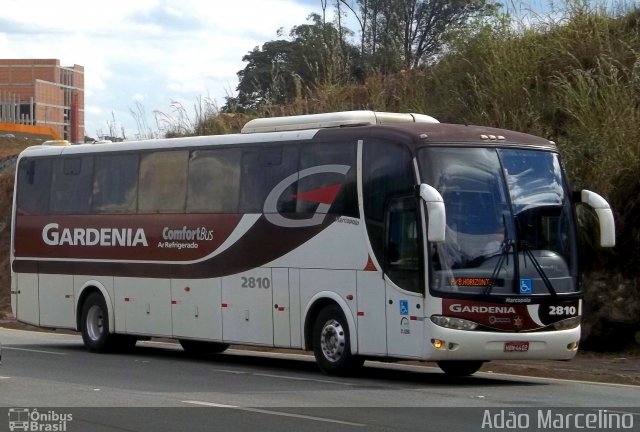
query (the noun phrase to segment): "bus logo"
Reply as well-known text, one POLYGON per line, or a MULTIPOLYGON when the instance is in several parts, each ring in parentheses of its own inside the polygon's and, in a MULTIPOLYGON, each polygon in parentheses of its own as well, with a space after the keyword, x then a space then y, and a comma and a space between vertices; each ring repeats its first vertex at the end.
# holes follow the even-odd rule
POLYGON ((11 408, 8 410, 9 424, 9 428, 11 432, 18 430, 22 430, 25 431, 29 430, 29 419, 30 413, 29 409, 25 408, 11 408))
POLYGON ((301 179, 313 175, 327 173, 336 173, 344 175, 349 171, 350 166, 346 165, 330 164, 308 168, 295 173, 285 178, 272 189, 265 201, 263 211, 265 218, 270 222, 275 225, 288 228, 295 228, 315 226, 323 223, 329 210, 339 191, 341 185, 335 185, 318 190, 305 192, 297 195, 298 198, 310 201, 317 202, 318 206, 313 216, 306 219, 294 219, 286 218, 277 211, 277 204, 278 200, 288 187, 297 182, 301 179))

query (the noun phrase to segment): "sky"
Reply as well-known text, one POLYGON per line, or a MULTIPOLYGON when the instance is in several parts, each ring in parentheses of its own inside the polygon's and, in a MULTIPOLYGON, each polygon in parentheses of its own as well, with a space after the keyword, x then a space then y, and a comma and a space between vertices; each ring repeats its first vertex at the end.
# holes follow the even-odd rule
POLYGON ((118 136, 123 128, 128 139, 149 129, 158 130, 154 115, 156 111, 176 120, 180 118, 175 106, 183 106, 190 119, 194 119, 193 106, 201 100, 206 104, 214 103, 221 107, 225 96, 234 95, 238 82, 236 73, 244 67, 242 57, 256 46, 277 38, 278 28, 284 28, 286 34, 293 26, 304 23, 310 13, 320 11, 320 0, 112 0, 106 1, 84 0, 0 0, 3 12, 0 18, 0 58, 54 58, 60 60, 62 66, 82 65, 85 69, 85 135, 93 137, 109 133, 109 123, 115 122, 118 136), (132 111, 143 113, 147 127, 140 128, 132 111))
MULTIPOLYGON (((236 73, 245 67, 242 57, 254 48, 276 38, 281 27, 286 35, 293 26, 305 23, 309 14, 321 12, 321 0, 61 0, 0 0, 3 13, 0 19, 0 58, 56 58, 63 66, 82 65, 85 69, 85 135, 96 138, 109 134, 111 124, 119 137, 124 127, 125 136, 130 139, 149 131, 162 133, 163 122, 157 123, 156 117, 180 122, 182 112, 187 114, 187 123, 194 120, 194 105, 223 107, 226 96, 235 95, 238 82, 236 73)), ((548 12, 550 0, 533 0, 525 1, 507 0, 510 9, 548 12)))

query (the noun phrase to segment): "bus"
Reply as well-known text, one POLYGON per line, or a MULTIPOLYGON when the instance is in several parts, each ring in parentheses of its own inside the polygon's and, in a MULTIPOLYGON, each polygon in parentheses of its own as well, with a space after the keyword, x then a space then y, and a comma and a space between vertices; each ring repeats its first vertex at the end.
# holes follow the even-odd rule
POLYGON ((517 132, 486 127, 444 124, 424 114, 351 111, 251 120, 239 134, 97 144, 33 146, 20 153, 16 170, 11 251, 13 313, 19 321, 36 326, 79 330, 87 349, 101 352, 132 347, 139 339, 154 337, 176 338, 187 352, 220 353, 232 344, 313 351, 320 369, 329 374, 345 374, 362 365, 365 359, 436 361, 445 373, 456 376, 474 374, 484 362, 496 359, 572 359, 580 343, 581 291, 578 259, 576 206, 579 202, 596 210, 601 247, 615 244, 614 220, 608 203, 595 192, 570 190, 556 144, 548 140, 517 132))

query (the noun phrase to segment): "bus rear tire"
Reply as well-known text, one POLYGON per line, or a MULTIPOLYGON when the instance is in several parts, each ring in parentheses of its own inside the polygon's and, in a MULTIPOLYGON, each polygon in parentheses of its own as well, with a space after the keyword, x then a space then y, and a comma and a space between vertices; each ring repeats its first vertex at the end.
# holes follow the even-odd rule
POLYGON ((321 370, 326 374, 335 375, 346 375, 354 372, 362 366, 364 362, 364 358, 352 354, 350 346, 350 335, 346 319, 340 307, 334 304, 325 307, 319 314, 314 325, 313 336, 313 348, 316 361, 321 370))
POLYGON ((443 372, 448 375, 454 377, 460 377, 473 375, 475 373, 479 370, 484 362, 482 361, 441 361, 436 362, 443 372))
POLYGON ((82 307, 80 324, 83 341, 85 345, 90 351, 101 352, 106 352, 110 351, 114 348, 116 341, 116 335, 109 332, 109 321, 108 310, 104 298, 100 293, 94 292, 87 297, 82 307))
POLYGON ((180 339, 179 342, 183 349, 188 353, 196 355, 215 354, 221 353, 228 349, 230 345, 225 343, 213 342, 198 341, 186 339, 180 339))

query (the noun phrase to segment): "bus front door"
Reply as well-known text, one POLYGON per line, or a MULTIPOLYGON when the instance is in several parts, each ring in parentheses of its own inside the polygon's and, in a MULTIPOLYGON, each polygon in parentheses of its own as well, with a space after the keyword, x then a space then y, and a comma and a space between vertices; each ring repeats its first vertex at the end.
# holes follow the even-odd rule
POLYGON ((420 358, 423 350, 424 322, 423 296, 421 287, 422 259, 418 212, 416 198, 412 195, 398 197, 390 200, 387 209, 385 220, 385 277, 387 333, 388 356, 420 358))

